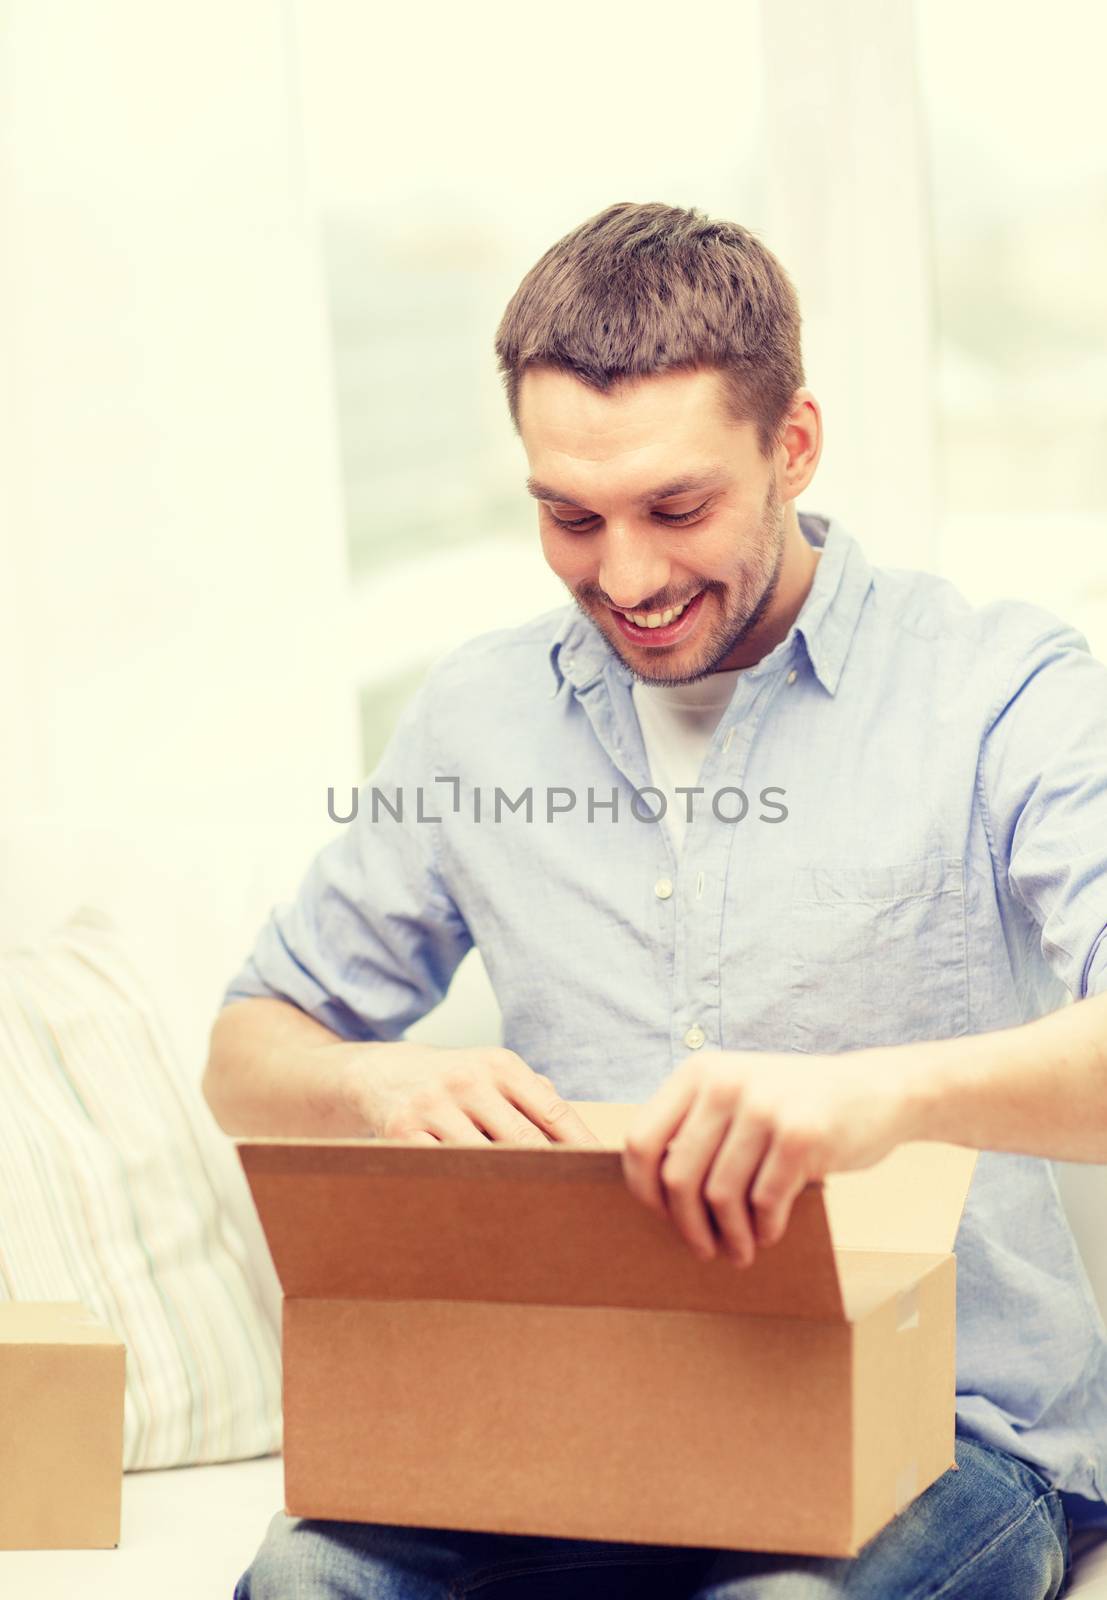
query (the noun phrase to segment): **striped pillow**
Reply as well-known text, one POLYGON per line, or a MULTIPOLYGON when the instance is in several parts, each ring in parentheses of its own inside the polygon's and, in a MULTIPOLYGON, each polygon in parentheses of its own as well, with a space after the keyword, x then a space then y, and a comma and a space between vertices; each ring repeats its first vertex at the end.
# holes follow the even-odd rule
POLYGON ((39 947, 0 953, 0 1300, 79 1300, 114 1329, 128 1346, 123 1465, 148 1469, 269 1454, 280 1447, 280 1373, 277 1334, 251 1289, 242 1237, 222 1205, 216 1182, 219 1131, 196 1085, 185 1079, 110 921, 96 912, 82 911, 39 947))

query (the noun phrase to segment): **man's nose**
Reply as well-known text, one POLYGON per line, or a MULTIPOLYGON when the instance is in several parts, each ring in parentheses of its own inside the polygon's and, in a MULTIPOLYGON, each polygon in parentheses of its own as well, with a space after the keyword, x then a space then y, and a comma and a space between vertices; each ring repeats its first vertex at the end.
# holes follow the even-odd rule
POLYGON ((652 546, 649 537, 629 527, 620 527, 609 522, 606 529, 597 584, 616 608, 632 610, 662 593, 669 584, 670 566, 663 552, 652 546))

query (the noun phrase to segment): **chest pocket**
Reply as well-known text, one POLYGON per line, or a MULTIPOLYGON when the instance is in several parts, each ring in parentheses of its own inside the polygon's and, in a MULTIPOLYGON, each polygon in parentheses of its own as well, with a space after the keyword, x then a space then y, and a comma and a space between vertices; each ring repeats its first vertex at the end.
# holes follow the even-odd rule
POLYGON ((963 868, 960 859, 937 857, 890 865, 814 866, 796 869, 791 884, 788 971, 789 1034, 794 1049, 815 1052, 948 1037, 969 1032, 968 982, 963 868))

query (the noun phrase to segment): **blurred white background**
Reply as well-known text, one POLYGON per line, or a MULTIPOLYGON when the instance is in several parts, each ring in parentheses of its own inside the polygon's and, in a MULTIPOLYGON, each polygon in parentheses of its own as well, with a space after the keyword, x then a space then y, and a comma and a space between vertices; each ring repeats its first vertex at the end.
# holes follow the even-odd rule
MULTIPOLYGON (((522 454, 499 391, 491 341, 505 302, 536 256, 577 223, 615 200, 664 200, 736 219, 757 231, 793 273, 803 302, 808 379, 824 403, 828 447, 805 508, 836 513, 878 562, 943 571, 977 600, 1008 594, 1051 606, 1107 655, 1107 156, 1098 95, 1107 17, 1095 0, 1062 0, 1022 15, 995 0, 708 0, 684 7, 572 0, 538 11, 496 0, 388 8, 335 0, 0 0, 0 942, 41 934, 83 899, 108 908, 131 936, 180 1053, 198 1075, 217 1002, 271 902, 293 891, 310 853, 332 833, 325 797, 362 779, 428 662, 466 637, 563 603, 564 593, 542 562, 522 454)), ((442 1006, 410 1032, 441 1044, 492 1043, 498 1033, 494 996, 474 951, 442 1006)))
MULTIPOLYGON (((825 405, 827 451, 804 508, 838 514, 876 562, 940 570, 975 598, 1028 597, 1076 623, 1107 657, 1107 148, 1101 107, 1107 12, 1098 0, 1017 9, 1004 0, 564 0, 540 8, 502 0, 377 6, 365 0, 0 0, 0 944, 43 932, 84 899, 109 908, 132 939, 179 1052, 199 1076, 217 1003, 271 901, 292 892, 312 850, 335 832, 325 802, 367 774, 400 707, 434 658, 469 636, 563 603, 564 592, 542 562, 523 456, 500 393, 491 342, 504 304, 535 257, 574 225, 612 202, 662 200, 742 221, 779 254, 801 292, 808 378, 825 405)), ((462 965, 447 1002, 411 1032, 438 1044, 493 1043, 498 1025, 494 997, 475 951, 462 965)), ((1105 1281, 1102 1173, 1084 1167, 1066 1180, 1084 1200, 1081 1245, 1105 1281)))
POLYGON ((561 603, 565 594, 542 563, 522 459, 498 386, 491 341, 504 303, 535 256, 576 223, 616 199, 661 199, 729 216, 755 228, 794 274, 804 306, 808 376, 826 408, 827 454, 805 505, 840 515, 876 561, 942 570, 978 599, 1009 593, 1050 605, 1107 651, 1107 156, 1097 86, 1107 26, 1095 0, 1059 0, 1027 22, 999 3, 944 0, 704 0, 688 8, 570 1, 540 13, 496 0, 387 9, 337 0, 0 1, 0 680, 4 811, 26 816, 287 824, 305 842, 327 835, 326 787, 347 788, 369 769, 396 713, 431 659, 463 638, 561 603))

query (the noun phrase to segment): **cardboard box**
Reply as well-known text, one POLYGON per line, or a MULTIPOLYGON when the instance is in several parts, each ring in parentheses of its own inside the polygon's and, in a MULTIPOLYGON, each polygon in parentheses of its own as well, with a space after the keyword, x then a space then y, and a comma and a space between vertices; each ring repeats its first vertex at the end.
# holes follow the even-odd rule
POLYGON ((122 1485, 125 1346, 78 1302, 39 1303, 0 1301, 0 1550, 109 1548, 119 1543, 122 1485))
POLYGON ((423 1147, 380 1141, 241 1140, 239 1149, 284 1290, 285 1501, 289 1514, 322 1518, 821 1555, 850 1555, 954 1462, 955 1263, 950 1251, 976 1155, 956 1146, 904 1145, 877 1167, 803 1190, 784 1238, 744 1270, 723 1259, 699 1262, 667 1220, 641 1206, 626 1189, 618 1149, 630 1107, 580 1107, 610 1149, 423 1147))

